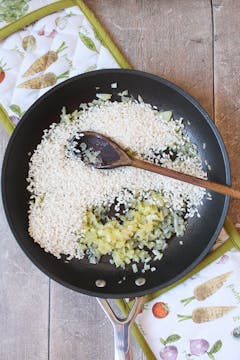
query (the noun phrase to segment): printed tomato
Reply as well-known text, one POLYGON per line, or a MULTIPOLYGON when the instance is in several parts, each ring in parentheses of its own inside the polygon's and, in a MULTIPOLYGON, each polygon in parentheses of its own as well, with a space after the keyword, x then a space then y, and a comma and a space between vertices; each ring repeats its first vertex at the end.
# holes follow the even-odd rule
POLYGON ((6 64, 7 63, 3 63, 3 61, 1 58, 0 60, 0 83, 2 83, 5 78, 5 74, 6 68, 5 70, 6 64))
POLYGON ((158 302, 153 305, 152 310, 153 315, 157 318, 165 318, 169 313, 169 308, 167 304, 163 302, 158 302))
POLYGON ((5 73, 1 68, 0 66, 0 83, 3 82, 3 81, 5 77, 5 73))

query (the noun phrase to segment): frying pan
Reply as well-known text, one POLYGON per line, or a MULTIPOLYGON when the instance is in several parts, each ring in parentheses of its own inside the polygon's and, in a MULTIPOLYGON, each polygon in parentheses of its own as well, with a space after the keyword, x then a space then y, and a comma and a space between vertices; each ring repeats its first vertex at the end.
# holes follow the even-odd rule
MULTIPOLYGON (((186 130, 191 139, 198 147, 203 163, 203 167, 207 170, 205 163, 211 164, 212 170, 208 172, 208 179, 220 183, 230 185, 230 171, 227 153, 220 135, 213 122, 203 108, 188 94, 177 86, 162 78, 140 71, 117 69, 95 71, 79 75, 64 82, 53 88, 36 101, 25 114, 10 139, 5 155, 2 171, 2 193, 4 207, 9 224, 16 239, 23 250, 38 268, 55 280, 76 291, 101 298, 110 298, 139 297, 165 287, 182 277, 191 270, 202 260, 214 243, 223 225, 229 203, 229 197, 212 192, 212 201, 204 200, 204 204, 199 208, 200 218, 196 217, 189 219, 185 234, 182 239, 171 239, 162 259, 151 263, 158 269, 154 272, 133 273, 130 265, 124 270, 115 268, 105 257, 98 265, 89 264, 86 259, 80 260, 73 259, 69 262, 65 262, 65 258, 57 259, 52 255, 43 251, 32 239, 28 233, 28 208, 29 194, 26 189, 29 157, 40 141, 44 131, 52 122, 58 122, 62 107, 66 106, 68 112, 73 112, 82 102, 91 102, 95 97, 96 92, 113 94, 112 100, 119 100, 117 93, 127 89, 135 99, 140 95, 147 104, 156 105, 159 109, 172 110, 175 118, 183 117, 186 130), (118 85, 117 89, 112 89, 110 85, 116 81, 118 85), (179 240, 183 240, 184 246, 179 245, 179 240), (203 143, 207 145, 203 150, 203 143)), ((141 298, 135 305, 131 317, 122 324, 120 320, 116 320, 124 329, 115 331, 119 337, 116 347, 120 347, 123 353, 116 355, 118 359, 131 358, 127 343, 123 345, 123 337, 128 337, 127 330, 123 327, 130 324, 140 306, 141 298)), ((113 322, 113 315, 107 302, 99 300, 102 306, 108 313, 113 322)))

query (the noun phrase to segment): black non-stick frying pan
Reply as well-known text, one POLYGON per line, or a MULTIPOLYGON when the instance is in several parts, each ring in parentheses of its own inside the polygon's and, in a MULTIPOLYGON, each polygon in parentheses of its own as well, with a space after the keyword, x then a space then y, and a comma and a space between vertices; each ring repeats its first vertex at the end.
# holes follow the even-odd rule
POLYGON ((208 172, 209 179, 224 184, 230 184, 230 174, 228 158, 224 145, 218 131, 209 116, 194 99, 181 89, 169 82, 159 77, 138 71, 114 69, 115 70, 103 70, 86 73, 70 79, 53 88, 39 99, 25 114, 15 130, 10 140, 6 152, 2 172, 2 192, 4 206, 8 221, 16 239, 24 251, 37 266, 48 275, 55 280, 70 288, 93 296, 117 298, 143 295, 164 287, 177 280, 196 266, 207 253, 215 241, 223 225, 229 202, 228 197, 212 192, 213 201, 205 200, 203 205, 200 209, 201 218, 195 217, 189 220, 186 232, 183 239, 184 245, 179 245, 179 240, 171 239, 168 247, 161 261, 155 263, 156 271, 143 274, 146 281, 142 286, 137 286, 134 281, 140 276, 132 272, 131 266, 125 270, 117 269, 106 260, 96 265, 90 264, 85 260, 72 260, 68 263, 44 252, 32 239, 28 233, 28 208, 29 194, 26 189, 29 157, 40 141, 44 130, 53 122, 58 122, 62 107, 66 106, 69 113, 78 107, 80 103, 92 101, 95 97, 96 92, 113 93, 113 99, 120 99, 116 94, 126 89, 136 98, 140 94, 144 101, 165 110, 172 110, 175 118, 183 117, 186 129, 193 142, 197 144, 205 167, 205 161, 211 165, 212 170, 208 172), (107 286, 97 287, 95 281, 99 279, 105 280, 107 286), (111 85, 116 81, 118 85, 117 89, 112 89, 111 85), (118 284, 125 276, 126 280, 118 284), (207 145, 203 150, 203 143, 207 145))
MULTIPOLYGON (((138 71, 114 69, 103 70, 86 73, 70 79, 53 88, 40 98, 25 114, 15 130, 9 142, 5 155, 2 172, 2 190, 3 202, 8 221, 16 239, 24 251, 37 266, 51 278, 72 289, 90 295, 105 298, 120 298, 134 296, 138 297, 165 287, 180 278, 196 266, 205 256, 215 241, 223 225, 229 203, 229 197, 212 192, 212 201, 206 200, 199 210, 201 217, 195 217, 189 220, 183 240, 184 246, 179 245, 179 239, 171 239, 162 260, 153 263, 157 270, 155 272, 133 273, 131 266, 125 270, 117 269, 105 259, 97 265, 90 264, 85 260, 72 260, 66 264, 64 257, 60 260, 47 253, 36 244, 28 234, 28 208, 29 194, 26 189, 29 157, 40 141, 44 130, 53 122, 58 122, 62 107, 66 106, 68 112, 73 112, 82 102, 91 102, 95 97, 96 92, 113 93, 112 100, 119 100, 117 93, 127 89, 132 96, 137 98, 140 94, 144 101, 165 110, 172 110, 175 118, 183 117, 185 126, 192 141, 197 145, 205 168, 205 160, 213 168, 208 174, 209 179, 223 184, 230 185, 230 174, 229 163, 225 147, 218 131, 209 116, 191 96, 173 84, 159 77, 138 71), (117 89, 112 89, 110 85, 116 81, 118 85, 117 89), (140 277, 146 281, 136 281, 140 277), (203 143, 207 145, 203 150, 203 143)), ((123 333, 119 343, 126 334, 123 333)), ((106 309, 106 303, 101 304, 106 309)))

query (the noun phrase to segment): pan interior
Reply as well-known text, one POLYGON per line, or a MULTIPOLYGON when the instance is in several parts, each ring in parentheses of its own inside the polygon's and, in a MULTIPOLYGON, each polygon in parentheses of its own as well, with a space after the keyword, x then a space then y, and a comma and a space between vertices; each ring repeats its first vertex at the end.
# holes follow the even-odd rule
POLYGON ((134 274, 130 268, 125 270, 117 269, 104 260, 99 265, 91 265, 85 259, 66 262, 64 258, 60 260, 42 250, 30 237, 28 233, 28 207, 29 195, 26 189, 29 157, 40 141, 44 130, 53 122, 58 122, 62 107, 66 106, 68 112, 72 112, 83 102, 91 102, 95 97, 96 91, 104 93, 113 93, 113 100, 117 98, 117 93, 127 89, 136 98, 140 95, 147 104, 156 105, 159 109, 172 110, 175 118, 183 117, 185 126, 192 141, 197 144, 201 158, 212 165, 212 170, 208 173, 209 179, 224 184, 230 184, 229 164, 225 148, 217 130, 205 111, 188 95, 183 91, 167 81, 158 77, 137 71, 123 70, 102 70, 80 75, 67 81, 52 89, 37 101, 26 113, 11 138, 5 156, 2 175, 2 189, 4 206, 10 226, 18 242, 24 251, 39 268, 55 280, 75 290, 95 296, 116 298, 121 297, 139 296, 163 288, 181 277, 192 269, 205 256, 216 239, 225 219, 229 201, 229 197, 211 192, 213 201, 204 201, 204 205, 200 209, 201 218, 195 217, 189 220, 186 232, 183 238, 184 246, 179 245, 179 240, 172 238, 161 262, 155 262, 156 271, 134 274), (101 287, 96 286, 96 280, 104 280, 107 286, 101 287), (137 278, 144 278, 145 282, 139 287, 136 283, 137 278), (117 89, 111 89, 111 83, 118 83, 117 89), (207 143, 207 149, 203 150, 203 143, 207 143))

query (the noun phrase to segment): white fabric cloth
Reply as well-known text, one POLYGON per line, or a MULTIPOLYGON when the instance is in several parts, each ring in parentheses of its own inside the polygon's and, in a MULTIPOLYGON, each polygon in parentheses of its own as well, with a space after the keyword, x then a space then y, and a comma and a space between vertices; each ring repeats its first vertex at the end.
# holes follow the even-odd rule
POLYGON ((10 23, 12 23, 16 20, 29 13, 40 8, 55 2, 57 1, 55 0, 4 0, 1 2, 0 15, 0 29, 10 23))
MULTIPOLYGON (((151 348, 157 359, 170 360, 192 360, 199 359, 236 360, 240 360, 240 258, 240 252, 234 249, 228 252, 220 258, 186 281, 155 299, 145 305, 142 313, 138 315, 137 322, 151 348), (187 304, 187 301, 183 302, 182 300, 190 298, 194 295, 194 289, 209 280, 228 272, 232 272, 220 288, 216 292, 202 300, 194 299, 187 304), (234 307, 227 313, 221 312, 222 316, 214 320, 214 313, 210 314, 210 310, 204 309, 200 319, 209 318, 210 322, 196 323, 190 318, 182 321, 178 321, 184 318, 177 316, 181 315, 190 317, 196 308, 219 307, 234 307)), ((207 295, 207 291, 203 289, 203 294, 207 295)), ((214 282, 216 287, 217 281, 214 282)))
MULTIPOLYGON (((16 125, 22 114, 43 94, 51 88, 51 86, 44 87, 40 89, 22 88, 17 87, 24 82, 48 73, 53 73, 56 77, 63 76, 56 81, 55 85, 66 79, 87 71, 105 68, 117 68, 119 66, 107 48, 106 49, 96 37, 91 25, 77 6, 74 6, 45 17, 24 29, 13 34, 1 42, 0 51, 0 66, 2 66, 5 76, 3 80, 0 80, 0 102, 7 111, 16 125), (32 64, 38 59, 45 55, 49 51, 57 52, 58 49, 63 50, 58 52, 57 59, 48 67, 44 71, 36 72, 32 75, 25 77, 23 75, 32 64)), ((31 3, 38 3, 38 1, 31 1, 31 3)))

